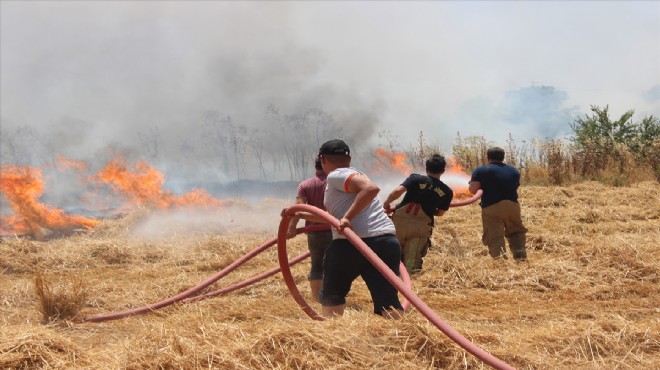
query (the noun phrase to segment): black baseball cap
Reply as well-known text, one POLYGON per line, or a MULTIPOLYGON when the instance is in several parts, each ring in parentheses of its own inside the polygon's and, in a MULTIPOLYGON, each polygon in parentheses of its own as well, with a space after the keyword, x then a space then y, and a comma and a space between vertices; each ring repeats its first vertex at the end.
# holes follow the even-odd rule
POLYGON ((320 147, 319 151, 319 155, 350 155, 350 150, 347 144, 343 141, 338 139, 334 139, 326 142, 320 147))

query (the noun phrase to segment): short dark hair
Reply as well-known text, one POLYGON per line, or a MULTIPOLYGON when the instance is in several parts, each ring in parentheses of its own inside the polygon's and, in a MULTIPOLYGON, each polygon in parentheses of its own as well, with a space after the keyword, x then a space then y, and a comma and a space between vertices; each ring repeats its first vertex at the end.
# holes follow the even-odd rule
POLYGON ((487 159, 490 160, 499 161, 503 161, 505 156, 505 150, 499 147, 492 147, 487 150, 487 159))
POLYGON ((323 170, 322 165, 322 161, 320 157, 321 156, 317 156, 317 158, 315 160, 315 169, 318 170, 323 170))
POLYGON ((446 166, 446 162, 445 158, 441 155, 437 154, 433 154, 426 162, 426 170, 431 173, 440 173, 444 172, 446 166))

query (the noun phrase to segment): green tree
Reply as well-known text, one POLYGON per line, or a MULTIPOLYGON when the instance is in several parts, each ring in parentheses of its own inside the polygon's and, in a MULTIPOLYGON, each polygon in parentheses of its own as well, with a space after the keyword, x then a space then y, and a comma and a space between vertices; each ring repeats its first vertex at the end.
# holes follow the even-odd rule
POLYGON ((642 119, 638 126, 638 132, 637 137, 634 143, 633 150, 638 160, 646 162, 651 168, 657 180, 660 181, 660 120, 652 115, 642 119))
POLYGON ((657 141, 660 137, 660 120, 652 115, 643 118, 637 126, 637 131, 636 140, 631 145, 632 151, 641 159, 646 159, 651 154, 651 150, 655 141, 657 141))
POLYGON ((619 143, 629 145, 633 139, 637 138, 637 126, 633 123, 632 118, 635 110, 628 110, 617 120, 613 121, 609 116, 609 107, 602 108, 592 105, 591 108, 593 115, 589 116, 587 113, 584 118, 578 117, 570 126, 573 131, 573 135, 572 140, 581 147, 586 147, 590 145, 594 145, 599 149, 610 147, 615 143, 619 143))
POLYGON ((634 110, 628 110, 617 120, 612 120, 609 115, 608 106, 601 108, 597 106, 591 106, 592 115, 585 115, 585 117, 579 117, 570 125, 573 132, 571 139, 574 143, 579 153, 576 168, 581 168, 582 175, 597 176, 599 172, 609 166, 615 166, 620 174, 624 174, 631 163, 636 161, 638 165, 649 166, 654 172, 656 177, 660 178, 660 159, 656 153, 660 142, 660 121, 652 115, 645 117, 639 122, 633 121, 634 110))

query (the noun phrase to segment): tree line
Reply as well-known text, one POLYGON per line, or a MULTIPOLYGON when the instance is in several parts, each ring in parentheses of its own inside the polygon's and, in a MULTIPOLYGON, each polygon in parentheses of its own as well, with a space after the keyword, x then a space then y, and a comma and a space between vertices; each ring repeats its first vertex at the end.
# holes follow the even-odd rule
MULTIPOLYGON (((189 134, 183 137, 165 138, 157 126, 137 132, 138 148, 127 149, 111 143, 93 156, 106 160, 115 155, 123 155, 129 159, 146 160, 158 168, 166 168, 169 176, 179 176, 191 181, 201 174, 210 181, 252 179, 267 181, 284 180, 297 181, 313 174, 313 161, 320 144, 330 138, 343 138, 352 146, 355 165, 368 167, 378 160, 369 148, 361 149, 362 142, 355 142, 328 112, 315 108, 297 114, 285 114, 272 104, 264 110, 262 122, 251 125, 237 122, 231 117, 214 110, 207 111, 189 125, 189 134), (214 173, 222 173, 221 178, 214 173)), ((510 134, 505 146, 507 162, 521 168, 524 181, 531 184, 558 185, 587 180, 594 180, 620 185, 651 179, 660 180, 660 120, 653 115, 635 119, 633 110, 629 110, 619 117, 612 118, 608 107, 591 106, 590 111, 568 123, 573 133, 567 138, 536 139, 518 142, 510 134)), ((459 131, 451 147, 451 153, 444 153, 439 144, 429 144, 424 133, 420 132, 417 142, 405 148, 398 143, 396 134, 386 130, 376 133, 382 149, 405 152, 410 166, 417 170, 423 169, 425 159, 431 154, 438 153, 453 156, 467 172, 486 162, 486 149, 494 144, 483 136, 462 137, 459 131)), ((59 153, 57 143, 41 135, 35 127, 26 126, 2 134, 0 149, 2 163, 40 166, 49 165, 59 153)))

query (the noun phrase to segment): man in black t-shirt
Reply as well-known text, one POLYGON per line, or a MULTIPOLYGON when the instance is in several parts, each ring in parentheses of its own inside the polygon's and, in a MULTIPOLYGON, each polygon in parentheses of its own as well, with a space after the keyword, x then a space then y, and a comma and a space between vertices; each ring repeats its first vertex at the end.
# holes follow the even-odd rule
POLYGON ((482 237, 483 244, 488 246, 489 254, 494 258, 507 258, 505 244, 505 236, 508 241, 514 260, 519 261, 526 260, 526 234, 527 230, 522 223, 520 207, 517 190, 520 184, 520 172, 513 166, 503 163, 505 153, 503 149, 498 147, 494 147, 487 150, 488 164, 479 167, 473 171, 468 189, 473 194, 482 188, 483 192, 481 199, 483 232, 482 237))
POLYGON ((445 170, 446 162, 443 156, 435 154, 426 161, 426 176, 418 174, 412 174, 408 177, 390 193, 384 204, 385 209, 393 211, 392 218, 396 228, 396 235, 402 247, 402 260, 408 272, 419 272, 422 268, 423 258, 426 254, 431 244, 431 239, 434 223, 434 216, 441 216, 448 210, 453 197, 453 191, 439 179, 445 170), (390 204, 405 193, 404 199, 395 208, 390 204))

